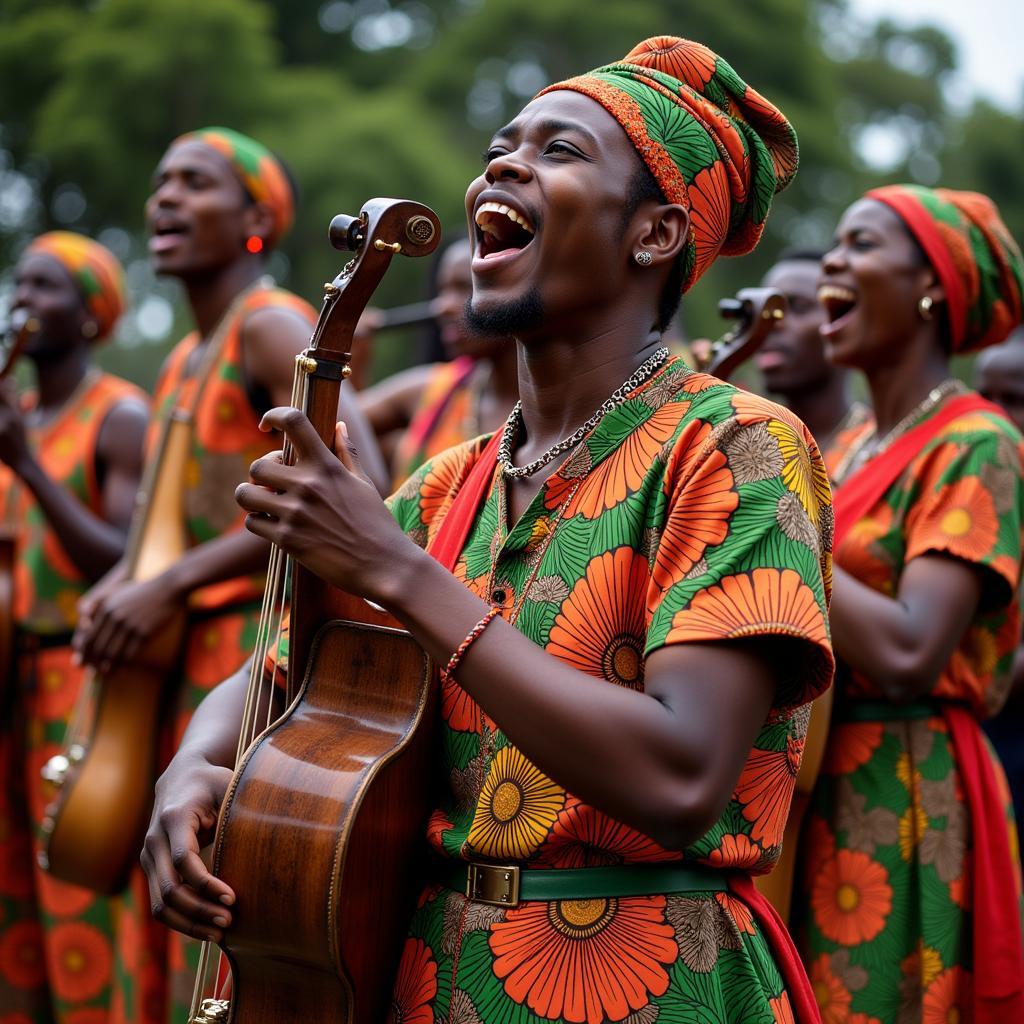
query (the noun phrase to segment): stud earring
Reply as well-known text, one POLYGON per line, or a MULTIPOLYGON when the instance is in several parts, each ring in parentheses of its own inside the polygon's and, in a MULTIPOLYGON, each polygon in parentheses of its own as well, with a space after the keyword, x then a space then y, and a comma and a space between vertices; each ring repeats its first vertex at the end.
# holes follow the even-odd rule
POLYGON ((255 254, 260 253, 264 247, 264 243, 263 239, 255 235, 250 235, 246 241, 246 248, 248 252, 255 254))
POLYGON ((92 320, 86 320, 81 327, 81 333, 84 338, 90 340, 95 338, 98 334, 99 329, 97 323, 92 320))
POLYGON ((642 249, 633 254, 635 261, 639 266, 644 267, 650 266, 653 261, 653 256, 648 250, 642 249))
POLYGON ((919 300, 917 304, 917 309, 920 316, 923 320, 927 321, 931 320, 933 316, 932 309, 934 303, 930 296, 924 295, 919 300))

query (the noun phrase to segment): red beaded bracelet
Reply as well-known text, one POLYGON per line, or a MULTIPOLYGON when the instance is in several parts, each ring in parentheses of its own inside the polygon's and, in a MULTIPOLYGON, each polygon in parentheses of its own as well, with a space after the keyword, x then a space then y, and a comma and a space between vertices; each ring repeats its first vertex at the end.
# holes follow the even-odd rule
POLYGON ((451 679, 455 670, 458 666, 472 643, 477 639, 487 626, 501 611, 500 606, 492 606, 485 615, 469 632, 452 656, 441 674, 443 678, 451 679))

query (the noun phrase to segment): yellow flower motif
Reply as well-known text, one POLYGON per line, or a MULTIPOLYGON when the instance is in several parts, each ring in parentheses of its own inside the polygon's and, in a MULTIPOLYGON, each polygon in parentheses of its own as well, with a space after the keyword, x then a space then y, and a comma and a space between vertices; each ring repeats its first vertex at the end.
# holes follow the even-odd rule
POLYGON ((497 753, 483 786, 467 841, 469 850, 486 857, 504 860, 526 860, 540 847, 565 804, 566 792, 536 768, 514 747, 506 746, 497 753))
POLYGON ((904 750, 899 755, 896 764, 896 775, 898 779, 910 793, 916 788, 915 772, 912 766, 910 751, 904 750))
POLYGON ((814 523, 818 520, 820 509, 830 504, 831 492, 826 471, 822 462, 812 462, 807 446, 790 425, 780 420, 772 420, 767 425, 767 431, 777 442, 783 458, 782 480, 787 488, 798 497, 804 509, 814 523))
POLYGON ((899 819, 899 845, 902 858, 906 861, 910 861, 914 850, 919 844, 928 825, 928 820, 923 808, 919 807, 909 807, 899 819))

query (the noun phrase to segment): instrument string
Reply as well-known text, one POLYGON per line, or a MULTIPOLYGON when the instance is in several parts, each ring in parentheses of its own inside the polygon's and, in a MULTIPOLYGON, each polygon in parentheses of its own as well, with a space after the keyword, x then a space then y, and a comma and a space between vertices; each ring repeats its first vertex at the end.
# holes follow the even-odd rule
MULTIPOLYGON (((251 660, 235 762, 236 770, 257 735, 271 726, 274 719, 274 674, 266 671, 268 656, 280 651, 288 605, 287 589, 292 559, 280 548, 272 543, 256 639, 251 660), (261 724, 260 708, 266 704, 265 718, 261 724)), ((230 991, 230 974, 223 951, 218 947, 215 969, 212 953, 215 947, 211 941, 204 940, 201 947, 189 1018, 193 1020, 200 1014, 206 992, 212 992, 215 999, 224 999, 230 991)), ((308 393, 308 376, 297 364, 293 382, 291 406, 304 410, 308 393)), ((286 465, 294 464, 294 448, 286 437, 283 444, 282 460, 286 465)), ((289 675, 285 692, 286 704, 290 704, 294 695, 292 681, 289 675)))

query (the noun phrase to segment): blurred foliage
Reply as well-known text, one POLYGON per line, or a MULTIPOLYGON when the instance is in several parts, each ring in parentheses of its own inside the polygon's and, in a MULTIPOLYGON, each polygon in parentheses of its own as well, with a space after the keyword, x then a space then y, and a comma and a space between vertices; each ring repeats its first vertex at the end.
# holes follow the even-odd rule
MULTIPOLYGON (((935 27, 901 28, 886 20, 867 27, 852 20, 843 0, 726 0, 698 5, 680 0, 632 0, 627 4, 591 4, 581 0, 54 0, 0 0, 0 258, 8 268, 25 241, 40 230, 62 226, 98 235, 127 262, 138 317, 125 318, 121 343, 106 351, 104 362, 149 385, 164 350, 188 325, 178 302, 173 324, 142 317, 178 294, 172 284, 154 281, 144 263, 141 213, 152 171, 169 141, 181 132, 206 124, 227 124, 257 136, 286 158, 303 190, 297 225, 270 267, 289 286, 312 299, 344 259, 326 242, 326 225, 336 211, 354 212, 371 195, 409 195, 435 206, 451 236, 463 231, 462 197, 490 135, 547 82, 617 59, 644 36, 668 32, 700 39, 727 57, 741 75, 779 105, 795 123, 801 142, 801 170, 791 188, 777 199, 762 247, 748 258, 720 261, 687 299, 685 313, 690 334, 717 334, 716 299, 756 280, 784 244, 825 244, 842 206, 878 180, 916 180, 977 188, 995 197, 1017 237, 1024 237, 1024 200, 1013 178, 1024 157, 1024 108, 1010 113, 980 101, 968 111, 951 110, 946 85, 957 63, 954 43, 935 27)), ((384 306, 421 298, 427 268, 400 260, 378 296, 384 306)), ((393 344, 385 367, 402 360, 393 344)))

